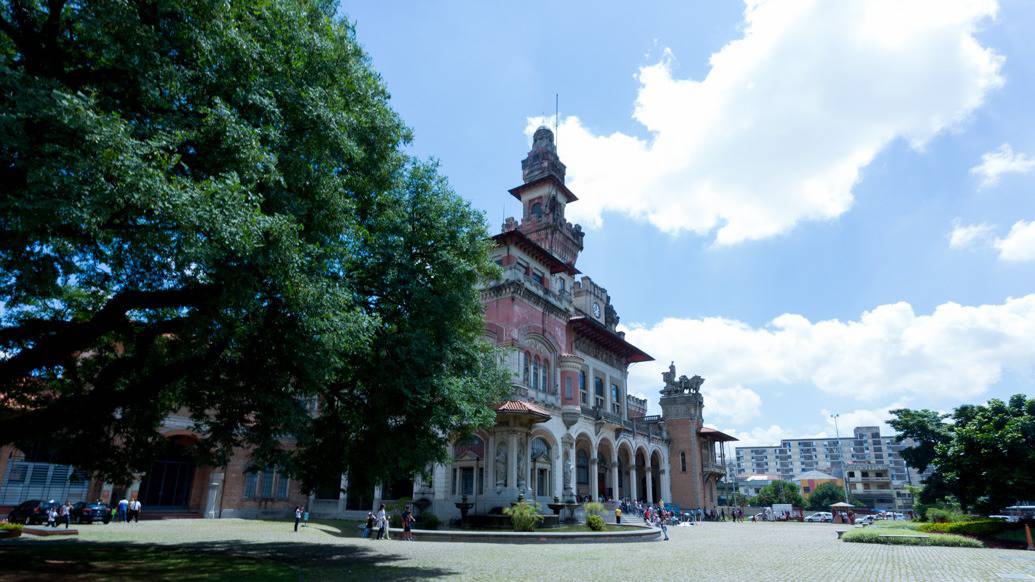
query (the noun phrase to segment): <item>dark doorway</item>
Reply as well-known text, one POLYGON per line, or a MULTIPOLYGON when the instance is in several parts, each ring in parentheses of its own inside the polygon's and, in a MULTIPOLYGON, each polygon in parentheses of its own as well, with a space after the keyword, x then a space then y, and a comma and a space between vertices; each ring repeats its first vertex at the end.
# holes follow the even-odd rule
POLYGON ((169 452, 161 458, 153 462, 151 468, 141 482, 138 497, 145 509, 151 507, 186 508, 190 499, 191 487, 195 470, 195 463, 187 453, 185 445, 173 438, 169 444, 169 452))

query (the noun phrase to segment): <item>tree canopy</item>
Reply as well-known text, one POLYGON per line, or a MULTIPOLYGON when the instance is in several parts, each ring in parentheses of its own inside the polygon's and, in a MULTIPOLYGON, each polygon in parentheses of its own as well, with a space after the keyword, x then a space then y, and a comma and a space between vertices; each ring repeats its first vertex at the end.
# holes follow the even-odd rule
POLYGON ((1030 499, 1035 488, 1035 399, 1018 393, 1007 402, 994 398, 985 405, 965 405, 958 407, 950 414, 941 414, 935 411, 900 409, 890 411, 893 418, 889 423, 899 434, 898 440, 912 439, 914 446, 902 451, 902 455, 909 465, 919 470, 931 467, 934 472, 924 482, 919 498, 922 504, 936 503, 947 497, 955 497, 965 511, 995 512, 1018 501, 1030 499))
POLYGON ((759 506, 769 506, 775 504, 790 504, 795 507, 804 507, 804 502, 797 486, 793 483, 781 480, 776 480, 760 489, 758 495, 752 500, 751 504, 759 506))
POLYGON ((845 501, 844 488, 836 483, 830 482, 825 482, 816 486, 814 490, 808 495, 807 503, 810 510, 828 510, 832 504, 845 501))
POLYGON ((47 446, 53 457, 118 480, 145 468, 164 442, 157 428, 174 411, 187 416, 203 439, 194 452, 207 462, 223 463, 235 447, 252 446, 255 465, 283 467, 309 486, 348 467, 352 480, 370 482, 419 469, 443 454, 443 438, 492 421, 490 403, 499 399, 507 383, 496 353, 478 339, 484 330, 477 282, 493 274, 483 217, 455 194, 433 164, 413 161, 402 150, 411 135, 389 104, 389 94, 357 42, 350 23, 334 18, 332 3, 301 0, 96 0, 1 0, 0 5, 0 233, 0 443, 47 446))

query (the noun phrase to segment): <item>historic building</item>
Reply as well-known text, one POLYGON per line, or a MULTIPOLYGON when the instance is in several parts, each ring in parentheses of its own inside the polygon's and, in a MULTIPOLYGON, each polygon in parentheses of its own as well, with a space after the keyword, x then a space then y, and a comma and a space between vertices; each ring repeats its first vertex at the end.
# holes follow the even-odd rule
POLYGON ((565 220, 566 207, 578 198, 565 184, 565 166, 558 158, 551 130, 540 128, 534 133, 532 149, 522 163, 523 183, 508 192, 521 202, 522 219, 507 218, 495 241, 494 257, 503 274, 483 287, 487 338, 508 349, 513 378, 512 398, 497 407, 497 424, 453 445, 453 463, 434 467, 432 481, 415 483, 414 498, 429 498, 439 515, 456 514, 455 504, 464 495, 479 513, 506 506, 520 495, 545 505, 555 499, 603 500, 626 499, 673 502, 683 507, 714 507, 717 482, 723 473, 717 444, 733 438, 703 426, 701 378, 676 377, 674 366, 662 375, 661 416, 646 416, 647 402, 628 393, 628 366, 654 360, 627 340, 617 328, 619 317, 606 289, 578 271, 576 264, 585 242, 582 228, 565 220))
MULTIPOLYGON (((405 479, 362 492, 350 487, 345 474, 306 496, 290 479, 272 470, 248 473, 248 454, 241 450, 226 467, 197 467, 183 455, 157 460, 151 470, 129 486, 77 482, 68 487, 74 471, 4 450, 5 464, 0 506, 21 498, 82 496, 105 498, 139 495, 145 507, 186 511, 210 517, 247 517, 285 515, 294 505, 307 504, 316 516, 354 516, 385 500, 407 497, 424 501, 441 517, 458 516, 457 503, 466 496, 476 514, 507 506, 521 494, 544 505, 553 501, 631 499, 673 503, 685 508, 716 506, 716 486, 725 466, 721 443, 735 439, 703 425, 702 378, 677 377, 674 365, 662 374, 661 416, 647 416, 647 400, 628 394, 628 366, 654 361, 652 357, 627 341, 617 326, 620 319, 606 289, 575 268, 585 240, 583 230, 565 219, 565 208, 578 199, 565 184, 565 167, 557 156, 553 133, 544 127, 534 132, 532 149, 522 163, 523 183, 508 192, 522 203, 522 218, 508 218, 494 241, 493 257, 502 269, 499 278, 483 285, 487 339, 507 348, 512 377, 511 399, 498 404, 496 425, 451 444, 452 462, 428 468, 431 479, 405 479)), ((186 446, 192 438, 187 418, 172 415, 164 427, 171 440, 186 446)))

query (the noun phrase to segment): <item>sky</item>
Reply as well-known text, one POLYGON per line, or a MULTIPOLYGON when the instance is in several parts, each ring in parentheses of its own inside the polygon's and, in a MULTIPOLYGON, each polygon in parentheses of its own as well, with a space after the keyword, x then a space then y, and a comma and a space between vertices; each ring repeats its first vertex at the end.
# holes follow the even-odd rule
POLYGON ((436 159, 457 192, 485 213, 491 233, 521 208, 506 190, 521 182, 520 165, 538 124, 554 124, 555 95, 559 95, 558 152, 568 171, 567 183, 580 199, 566 210, 587 232, 578 268, 608 289, 628 339, 657 359, 630 367, 629 391, 647 397, 655 414, 662 373, 672 360, 681 374, 704 376, 705 422, 740 437, 744 444, 777 444, 780 439, 834 435, 833 413, 842 434, 856 426, 885 423, 890 409, 905 407, 948 411, 961 404, 1035 393, 1035 43, 1035 3, 1022 0, 848 1, 483 2, 456 0, 407 3, 345 0, 339 6, 392 95, 392 105, 414 132, 412 154, 436 159))

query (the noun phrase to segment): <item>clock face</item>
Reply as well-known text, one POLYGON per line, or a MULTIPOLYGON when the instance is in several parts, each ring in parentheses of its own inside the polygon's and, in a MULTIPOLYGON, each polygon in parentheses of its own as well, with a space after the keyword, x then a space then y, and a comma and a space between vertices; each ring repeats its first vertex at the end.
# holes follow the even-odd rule
POLYGON ((600 305, 597 303, 593 303, 592 309, 594 317, 600 317, 601 312, 600 305))

